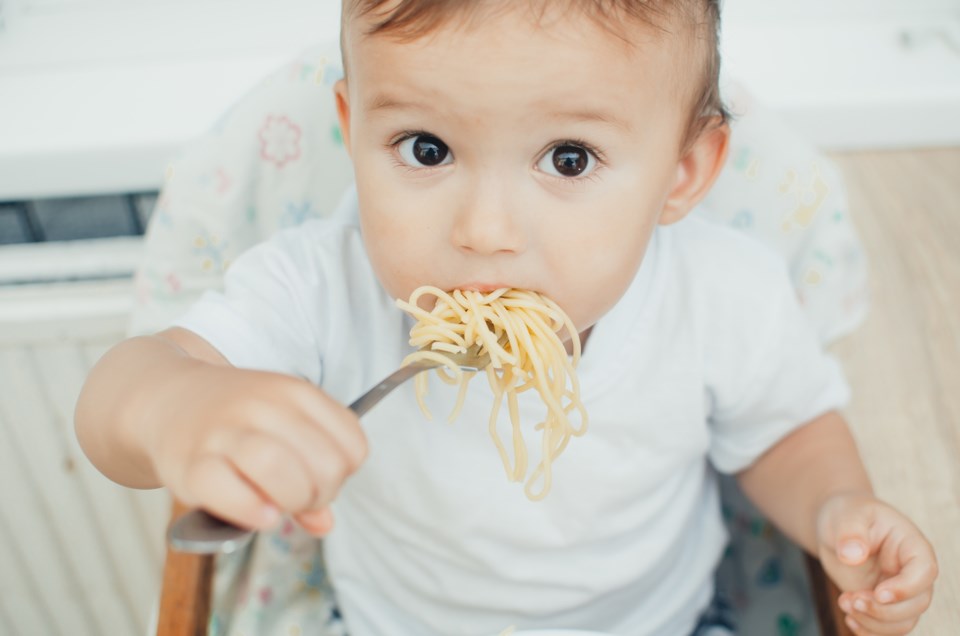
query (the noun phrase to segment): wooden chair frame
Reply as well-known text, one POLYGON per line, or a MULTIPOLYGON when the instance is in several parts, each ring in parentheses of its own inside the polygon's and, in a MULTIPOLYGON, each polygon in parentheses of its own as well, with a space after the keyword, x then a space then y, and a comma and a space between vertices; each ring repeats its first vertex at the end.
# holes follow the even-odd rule
MULTIPOLYGON (((187 554, 174 551, 167 547, 158 623, 157 636, 206 636, 211 608, 212 586, 214 570, 214 556, 187 554)), ((841 592, 827 576, 818 560, 807 554, 805 559, 810 582, 811 592, 822 636, 854 636, 845 623, 843 613, 836 603, 841 592)), ((171 519, 176 519, 188 509, 175 502, 171 519)))
MULTIPOLYGON (((206 636, 211 609, 213 576, 215 563, 213 555, 201 555, 178 552, 167 546, 162 581, 161 596, 158 614, 157 636, 206 636)), ((174 500, 171 521, 188 511, 187 507, 174 500)))

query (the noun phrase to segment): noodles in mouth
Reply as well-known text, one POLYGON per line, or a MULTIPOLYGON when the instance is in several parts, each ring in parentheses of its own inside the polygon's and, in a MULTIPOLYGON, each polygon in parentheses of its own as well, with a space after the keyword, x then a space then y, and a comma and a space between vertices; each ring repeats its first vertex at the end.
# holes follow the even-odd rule
MULTIPOLYGON (((583 435, 588 427, 588 417, 580 399, 579 384, 574 370, 580 359, 580 342, 573 324, 556 303, 535 291, 505 288, 488 293, 465 290, 446 291, 430 286, 417 288, 408 301, 397 300, 397 305, 418 320, 410 332, 410 344, 421 349, 404 358, 403 365, 419 359, 436 360, 444 364, 436 370, 443 382, 460 386, 457 402, 449 418, 452 423, 463 406, 467 385, 475 372, 465 372, 443 353, 464 352, 476 343, 490 356, 490 363, 485 370, 494 398, 489 419, 489 430, 510 481, 525 482, 524 492, 532 500, 544 499, 552 484, 552 464, 563 451, 572 437, 583 435), (533 427, 541 433, 539 462, 530 470, 519 414, 518 394, 531 389, 537 392, 546 409, 544 420, 533 427), (506 444, 497 429, 498 414, 505 400, 512 428, 511 440, 506 444), (435 296, 436 304, 429 313, 418 306, 418 301, 425 296, 435 296), (565 327, 572 340, 573 354, 568 356, 560 334, 565 327), (571 418, 574 414, 580 425, 575 426, 571 418), (512 460, 506 448, 512 444, 512 460)), ((419 407, 430 418, 424 399, 429 374, 421 373, 414 380, 419 407)))

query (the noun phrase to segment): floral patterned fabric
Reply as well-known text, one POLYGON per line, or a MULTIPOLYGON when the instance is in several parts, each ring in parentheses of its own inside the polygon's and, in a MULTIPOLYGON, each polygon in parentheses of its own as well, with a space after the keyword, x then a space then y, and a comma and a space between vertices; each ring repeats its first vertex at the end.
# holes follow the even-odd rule
MULTIPOLYGON (((337 124, 331 86, 342 74, 335 44, 314 48, 268 77, 226 112, 207 134, 186 147, 171 163, 146 236, 144 257, 136 278, 137 297, 129 331, 131 335, 163 329, 205 290, 220 287, 223 272, 240 253, 276 231, 331 212, 353 175, 337 124)), ((730 159, 704 205, 696 213, 737 228, 780 251, 790 265, 794 286, 824 344, 857 327, 867 311, 867 265, 848 212, 842 181, 832 164, 731 82, 723 90, 735 113, 730 159)), ((343 636, 334 594, 323 567, 321 544, 288 522, 275 532, 262 534, 246 551, 219 559, 210 634, 237 636, 343 636)), ((718 574, 718 601, 711 610, 730 608, 742 634, 804 636, 818 633, 800 552, 764 520, 729 479, 724 482, 724 513, 732 539, 718 574)), ((733 619, 725 609, 713 625, 718 630, 733 619)), ((720 633, 705 622, 699 634, 720 633)))
POLYGON ((697 212, 717 222, 737 228, 779 251, 789 264, 793 282, 806 314, 825 344, 846 334, 862 322, 869 306, 867 268, 864 251, 851 220, 843 180, 834 164, 733 82, 727 81, 724 87, 724 96, 734 113, 729 158, 718 180, 697 212))

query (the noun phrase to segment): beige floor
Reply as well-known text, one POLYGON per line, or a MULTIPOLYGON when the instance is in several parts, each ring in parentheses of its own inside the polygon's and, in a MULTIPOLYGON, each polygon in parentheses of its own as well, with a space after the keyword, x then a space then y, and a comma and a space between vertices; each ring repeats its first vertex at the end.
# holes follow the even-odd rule
POLYGON ((878 494, 910 515, 933 542, 938 553, 941 572, 935 591, 934 603, 914 634, 934 636, 960 635, 960 148, 943 150, 834 155, 847 179, 853 215, 871 259, 873 302, 868 320, 858 331, 839 342, 833 349, 843 360, 855 392, 848 414, 878 494))

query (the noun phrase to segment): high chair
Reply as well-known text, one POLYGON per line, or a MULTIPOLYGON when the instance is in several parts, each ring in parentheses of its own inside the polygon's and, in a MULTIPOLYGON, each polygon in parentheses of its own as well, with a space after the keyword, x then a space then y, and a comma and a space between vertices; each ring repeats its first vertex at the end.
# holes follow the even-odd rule
MULTIPOLYGON (((235 105, 205 135, 187 147, 167 170, 166 180, 146 235, 145 255, 136 278, 137 300, 130 326, 131 335, 162 330, 206 289, 219 287, 223 271, 238 254, 278 230, 330 212, 353 177, 350 162, 340 139, 331 87, 340 76, 336 45, 314 48, 269 77, 235 105)), ((808 316, 825 344, 857 327, 866 312, 866 271, 858 238, 846 214, 846 200, 840 177, 829 161, 755 103, 732 82, 724 82, 724 93, 735 114, 729 162, 699 213, 749 233, 782 253, 789 263, 793 281, 808 316)), ((718 584, 728 587, 741 619, 741 633, 752 635, 849 634, 835 601, 839 593, 813 557, 804 557, 756 513, 728 478, 723 494, 724 512, 732 535, 729 563, 718 584), (777 608, 787 605, 795 609, 779 614, 777 608), (778 583, 787 594, 775 594, 778 583), (788 590, 787 581, 801 581, 788 590)), ((159 611, 158 636, 205 635, 211 611, 211 587, 214 559, 168 552, 159 611)), ((173 517, 183 511, 175 505, 173 517)))
MULTIPOLYGON (((164 567, 156 636, 206 636, 210 617, 215 556, 179 553, 168 548, 164 567)), ((826 575, 817 559, 804 554, 805 569, 809 579, 809 593, 815 610, 817 627, 821 636, 854 636, 845 623, 843 614, 835 602, 841 592, 826 575)), ((171 513, 171 522, 189 510, 181 504, 174 502, 171 513)), ((750 632, 740 631, 745 636, 755 636, 750 632)), ((781 635, 794 632, 781 631, 781 635)))

